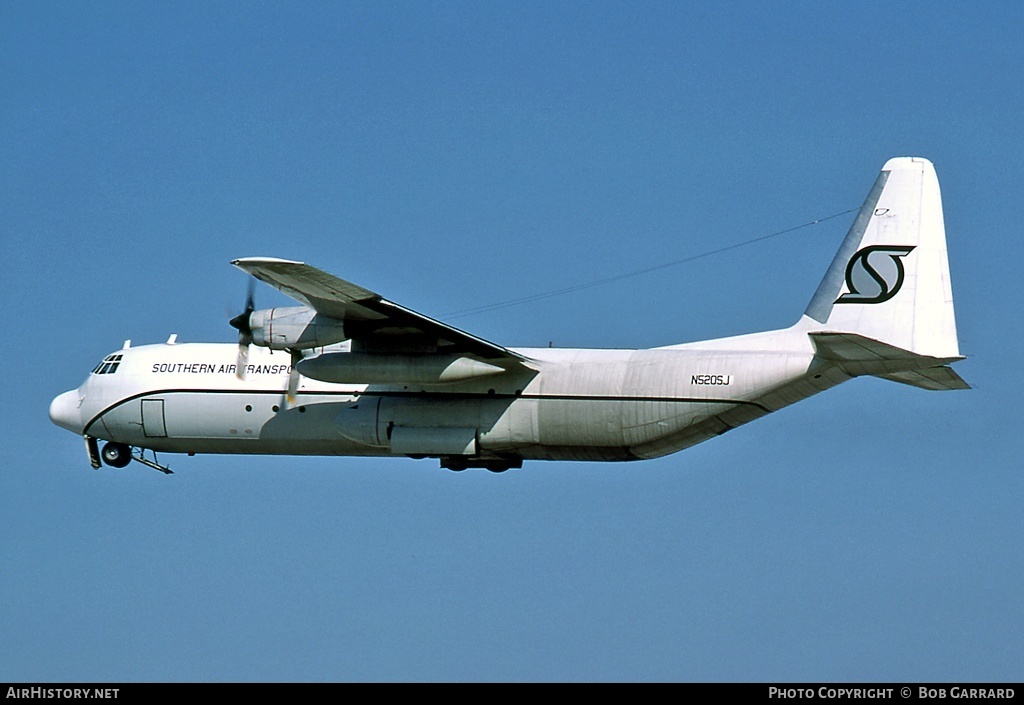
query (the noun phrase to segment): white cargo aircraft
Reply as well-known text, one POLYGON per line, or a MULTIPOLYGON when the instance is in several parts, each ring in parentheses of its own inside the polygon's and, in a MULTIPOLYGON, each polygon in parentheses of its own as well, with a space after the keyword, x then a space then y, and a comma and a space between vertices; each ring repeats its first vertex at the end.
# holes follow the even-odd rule
POLYGON ((479 467, 498 472, 520 466, 525 459, 619 461, 654 458, 679 451, 858 376, 871 375, 931 390, 969 388, 949 364, 962 359, 958 347, 939 186, 932 163, 922 158, 895 158, 886 163, 802 318, 786 329, 644 350, 505 348, 417 313, 303 263, 270 258, 241 258, 232 264, 299 301, 303 306, 254 310, 251 293, 246 311, 230 321, 239 331, 239 344, 167 344, 124 348, 105 357, 78 389, 63 393, 52 401, 48 415, 54 423, 84 437, 90 463, 123 467, 133 459, 168 473, 155 452, 432 457, 451 470, 479 467))

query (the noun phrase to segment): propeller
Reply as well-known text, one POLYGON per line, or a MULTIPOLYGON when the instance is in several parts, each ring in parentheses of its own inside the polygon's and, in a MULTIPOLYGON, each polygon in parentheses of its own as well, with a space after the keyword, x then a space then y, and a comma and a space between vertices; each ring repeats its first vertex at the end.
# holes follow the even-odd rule
MULTIPOLYGON (((255 278, 250 276, 245 308, 243 312, 230 319, 229 324, 239 332, 239 343, 236 367, 236 375, 240 380, 244 380, 248 357, 249 347, 252 343, 253 335, 250 321, 251 315, 255 310, 254 292, 255 278)), ((301 375, 296 367, 303 358, 302 350, 296 349, 289 349, 291 364, 286 395, 286 402, 289 406, 295 402, 301 375)))
POLYGON ((255 309, 254 294, 255 278, 250 277, 249 281, 247 298, 244 312, 230 319, 229 324, 239 331, 239 345, 236 366, 236 376, 240 379, 244 379, 248 356, 248 349, 252 342, 252 329, 250 325, 250 317, 255 309))

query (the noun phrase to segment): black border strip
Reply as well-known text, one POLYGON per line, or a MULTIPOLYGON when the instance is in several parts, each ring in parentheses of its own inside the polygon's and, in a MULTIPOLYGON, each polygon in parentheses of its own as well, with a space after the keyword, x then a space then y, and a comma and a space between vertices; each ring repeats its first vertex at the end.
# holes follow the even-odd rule
MULTIPOLYGON (((557 681, 572 684, 577 690, 598 689, 607 693, 609 685, 632 688, 658 688, 657 694, 651 691, 652 698, 669 691, 685 696, 739 697, 756 702, 820 701, 830 703, 857 701, 863 702, 946 703, 952 701, 1021 702, 1024 689, 1020 682, 966 681, 962 683, 905 681, 885 682, 833 681, 734 682, 608 681, 597 678, 590 681, 557 681)), ((436 687, 506 687, 520 688, 524 693, 536 692, 538 687, 550 687, 555 681, 531 682, 528 673, 522 682, 506 682, 484 678, 464 681, 404 680, 401 672, 377 682, 222 682, 36 682, 0 682, 0 689, 10 703, 33 701, 69 701, 134 702, 165 693, 190 698, 231 696, 256 699, 267 696, 279 700, 293 700, 299 697, 325 698, 350 695, 356 687, 363 693, 367 684, 376 688, 403 689, 409 685, 422 688, 426 681, 436 687)))

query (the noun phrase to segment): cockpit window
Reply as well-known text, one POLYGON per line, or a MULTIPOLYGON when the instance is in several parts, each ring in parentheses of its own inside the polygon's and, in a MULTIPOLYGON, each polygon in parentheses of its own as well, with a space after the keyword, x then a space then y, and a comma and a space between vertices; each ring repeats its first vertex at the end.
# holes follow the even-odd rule
POLYGON ((119 365, 123 355, 120 353, 108 355, 100 362, 92 372, 94 374, 111 374, 115 373, 119 365))

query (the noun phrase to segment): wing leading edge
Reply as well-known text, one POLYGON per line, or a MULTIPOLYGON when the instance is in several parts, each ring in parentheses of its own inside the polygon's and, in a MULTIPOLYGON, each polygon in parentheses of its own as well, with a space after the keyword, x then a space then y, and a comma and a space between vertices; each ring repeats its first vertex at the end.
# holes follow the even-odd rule
POLYGON ((512 351, 396 304, 371 291, 322 271, 305 263, 273 258, 243 258, 231 261, 233 265, 313 309, 320 315, 343 321, 346 333, 353 342, 353 351, 377 353, 436 353, 469 354, 490 362, 505 366, 522 363, 527 359, 512 351))

